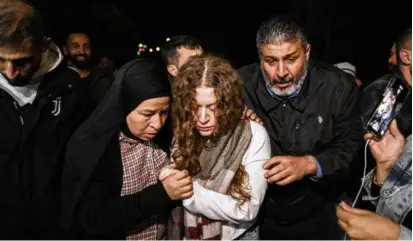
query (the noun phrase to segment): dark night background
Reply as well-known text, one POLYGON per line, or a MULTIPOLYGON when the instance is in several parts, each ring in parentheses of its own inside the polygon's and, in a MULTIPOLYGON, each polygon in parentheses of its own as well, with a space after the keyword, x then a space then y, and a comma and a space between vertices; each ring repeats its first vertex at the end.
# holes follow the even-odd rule
POLYGON ((236 67, 248 64, 257 60, 255 44, 255 33, 260 23, 270 15, 281 14, 291 15, 305 30, 312 45, 312 57, 332 63, 347 61, 353 63, 357 68, 357 74, 365 83, 373 80, 386 72, 390 46, 398 34, 404 29, 412 25, 412 0, 375 1, 349 0, 345 1, 323 0, 247 1, 243 3, 235 0, 232 4, 228 2, 196 1, 187 2, 177 1, 144 1, 122 0, 105 1, 101 0, 30 0, 41 12, 48 28, 48 34, 61 46, 68 32, 85 31, 91 35, 95 53, 108 56, 114 60, 118 66, 136 57, 137 45, 142 42, 153 48, 162 45, 167 37, 178 34, 186 34, 193 35, 201 39, 206 50, 220 54, 231 60, 236 67))

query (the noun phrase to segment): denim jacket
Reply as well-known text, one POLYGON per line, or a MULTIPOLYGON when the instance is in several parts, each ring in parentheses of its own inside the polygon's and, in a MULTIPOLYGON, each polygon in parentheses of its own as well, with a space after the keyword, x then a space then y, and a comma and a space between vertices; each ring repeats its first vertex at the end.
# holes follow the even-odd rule
MULTIPOLYGON (((379 197, 373 197, 371 194, 371 186, 373 179, 375 170, 374 169, 364 177, 364 183, 363 185, 368 195, 363 196, 363 200, 370 200, 376 207, 376 213, 391 220, 396 223, 401 224, 407 215, 412 209, 412 167, 411 169, 412 161, 412 138, 411 135, 406 139, 407 142, 402 154, 396 162, 384 184, 381 188, 379 197)), ((406 240, 412 240, 412 230, 401 225, 401 231, 399 239, 406 240)))

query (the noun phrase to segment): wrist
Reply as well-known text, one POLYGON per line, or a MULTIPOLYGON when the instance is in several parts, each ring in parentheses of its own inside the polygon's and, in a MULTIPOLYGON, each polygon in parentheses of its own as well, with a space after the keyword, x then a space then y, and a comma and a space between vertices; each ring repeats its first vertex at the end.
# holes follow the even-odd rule
POLYGON ((377 166, 375 171, 374 182, 379 185, 379 184, 383 184, 386 180, 390 172, 391 171, 387 168, 382 168, 378 166, 377 166))
POLYGON ((317 173, 317 161, 314 156, 308 155, 310 156, 305 156, 307 160, 307 175, 316 175, 317 173))
POLYGON ((393 222, 391 222, 392 224, 388 226, 390 230, 389 231, 387 234, 388 234, 387 240, 398 240, 400 236, 401 232, 401 226, 393 222))
POLYGON ((383 168, 391 169, 394 164, 395 164, 398 159, 398 157, 388 157, 385 159, 376 159, 376 163, 377 165, 382 167, 383 168))

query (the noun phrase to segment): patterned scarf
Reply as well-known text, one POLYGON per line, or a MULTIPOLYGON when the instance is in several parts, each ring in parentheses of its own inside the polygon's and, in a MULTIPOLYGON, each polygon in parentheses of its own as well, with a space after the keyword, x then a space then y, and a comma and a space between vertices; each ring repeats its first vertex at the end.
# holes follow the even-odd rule
MULTIPOLYGON (((158 179, 157 180, 161 168, 169 163, 169 159, 166 153, 160 149, 155 148, 151 144, 129 138, 122 133, 121 132, 119 137, 120 141, 123 171, 123 178, 121 196, 134 194, 149 186, 156 184, 158 179)), ((164 239, 166 234, 166 226, 160 223, 156 215, 139 223, 127 233, 127 240, 155 240, 164 239)))
MULTIPOLYGON (((219 193, 226 194, 235 175, 242 162, 244 155, 248 148, 252 137, 249 121, 241 121, 239 125, 233 130, 222 136, 212 147, 206 148, 201 152, 199 159, 201 167, 200 173, 193 177, 193 180, 205 188, 219 193)), ((184 214, 185 238, 193 240, 197 239, 206 240, 220 240, 222 236, 222 225, 220 221, 211 220, 203 216, 189 212, 185 209, 184 214)))

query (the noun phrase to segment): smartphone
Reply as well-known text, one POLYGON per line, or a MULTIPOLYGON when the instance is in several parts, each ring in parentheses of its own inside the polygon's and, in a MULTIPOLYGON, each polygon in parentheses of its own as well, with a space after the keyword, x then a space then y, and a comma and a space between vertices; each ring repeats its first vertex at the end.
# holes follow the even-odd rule
POLYGON ((372 134, 374 139, 381 140, 383 136, 386 132, 391 122, 401 108, 404 102, 410 91, 410 89, 400 77, 394 75, 390 80, 384 91, 381 101, 378 104, 367 124, 367 131, 372 134))

